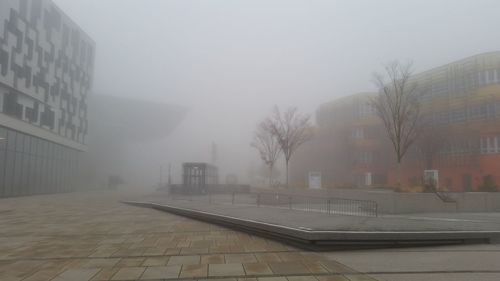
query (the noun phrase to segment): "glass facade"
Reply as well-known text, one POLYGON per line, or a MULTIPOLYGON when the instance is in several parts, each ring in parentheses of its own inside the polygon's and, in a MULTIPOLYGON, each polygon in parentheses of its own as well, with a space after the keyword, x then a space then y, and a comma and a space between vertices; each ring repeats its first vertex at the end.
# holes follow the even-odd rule
POLYGON ((33 136, 18 132, 4 127, 0 127, 0 197, 20 196, 34 194, 62 192, 75 190, 78 177, 78 173, 79 151, 33 136))

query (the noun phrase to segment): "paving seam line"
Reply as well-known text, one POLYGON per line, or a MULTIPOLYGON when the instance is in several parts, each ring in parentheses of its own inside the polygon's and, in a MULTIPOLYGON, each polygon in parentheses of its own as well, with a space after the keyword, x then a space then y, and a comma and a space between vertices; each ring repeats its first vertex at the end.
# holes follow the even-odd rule
POLYGON ((157 255, 152 255, 130 256, 120 256, 98 257, 81 256, 61 257, 24 257, 8 259, 0 259, 0 261, 6 261, 27 260, 48 260, 71 259, 102 259, 125 258, 152 258, 161 257, 184 256, 190 256, 197 255, 201 256, 223 254, 221 255, 230 254, 252 254, 275 253, 296 253, 305 252, 302 250, 283 250, 281 251, 268 251, 246 252, 214 252, 199 254, 179 254, 157 255))

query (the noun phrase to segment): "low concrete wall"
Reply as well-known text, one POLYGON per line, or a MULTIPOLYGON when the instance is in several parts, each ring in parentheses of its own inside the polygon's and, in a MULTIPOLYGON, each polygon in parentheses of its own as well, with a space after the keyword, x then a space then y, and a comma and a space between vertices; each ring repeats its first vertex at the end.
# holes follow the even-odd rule
POLYGON ((458 209, 465 212, 482 212, 480 211, 489 212, 500 212, 500 193, 486 192, 475 192, 473 193, 460 193, 456 195, 457 199, 458 209))
POLYGON ((443 202, 435 193, 400 193, 387 190, 347 189, 321 189, 317 190, 307 189, 276 189, 252 188, 252 192, 273 192, 283 194, 289 194, 307 196, 330 197, 336 197, 349 199, 368 200, 377 202, 379 213, 394 214, 422 213, 455 212, 500 212, 500 192, 477 192, 455 193, 450 196, 457 202, 443 202))
POLYGON ((221 184, 213 185, 206 185, 204 189, 196 190, 191 190, 187 188, 181 184, 172 184, 158 190, 164 190, 174 194, 188 194, 191 192, 196 192, 204 194, 206 193, 219 194, 227 194, 235 192, 238 193, 250 193, 250 186, 248 185, 221 184))

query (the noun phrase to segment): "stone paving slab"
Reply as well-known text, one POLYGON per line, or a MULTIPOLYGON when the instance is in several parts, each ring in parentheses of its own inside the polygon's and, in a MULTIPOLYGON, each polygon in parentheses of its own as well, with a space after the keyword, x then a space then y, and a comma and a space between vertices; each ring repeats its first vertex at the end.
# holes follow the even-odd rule
POLYGON ((280 275, 302 274, 307 274, 311 272, 308 269, 303 263, 299 262, 278 262, 274 263, 269 263, 269 266, 273 272, 274 273, 280 275))
POLYGON ((380 274, 374 275, 378 280, 389 281, 420 281, 424 280, 441 281, 496 281, 500 280, 500 273, 449 273, 445 274, 441 273, 425 273, 421 274, 380 274))
POLYGON ((181 278, 200 278, 207 277, 208 275, 208 265, 204 264, 183 264, 182 267, 180 275, 181 278))
POLYGON ((73 280, 96 281, 119 280, 174 280, 277 281, 298 281, 395 280, 401 276, 401 280, 452 280, 449 276, 456 277, 460 280, 493 280, 500 272, 490 271, 500 267, 496 261, 500 260, 500 245, 476 245, 424 248, 383 251, 308 252, 282 243, 215 225, 159 211, 120 204, 120 200, 133 199, 137 196, 118 192, 90 192, 0 199, 0 207, 12 211, 0 213, 0 281, 50 281, 73 280), (457 265, 445 266, 450 272, 439 272, 439 264, 446 264, 446 259, 457 265), (469 270, 468 274, 457 272, 459 266, 469 270), (480 279, 460 279, 476 275, 480 279), (417 279, 419 275, 426 278, 417 279))
POLYGON ((273 274, 272 270, 271 269, 267 263, 246 263, 244 264, 243 264, 246 274, 251 275, 269 275, 273 274))
POLYGON ((99 270, 97 269, 70 269, 65 271, 53 279, 51 280, 56 281, 86 281, 92 278, 99 270))
POLYGON ((224 255, 220 254, 213 254, 209 255, 202 255, 201 258, 201 263, 204 264, 224 264, 225 262, 225 260, 224 255))
POLYGON ((190 265, 194 264, 195 265, 200 263, 200 256, 196 255, 195 256, 191 255, 187 255, 183 256, 182 255, 180 256, 173 256, 169 258, 168 265, 190 265))
POLYGON ((139 279, 145 270, 147 268, 141 267, 123 267, 118 270, 116 274, 115 273, 111 279, 112 280, 135 280, 139 279))
POLYGON ((239 276, 244 277, 245 275, 245 271, 243 268, 242 264, 238 263, 229 263, 225 264, 209 264, 209 276, 211 277, 232 276, 239 276))
POLYGON ((148 267, 144 272, 141 277, 141 279, 145 280, 154 279, 173 279, 178 278, 181 270, 182 265, 176 265, 172 266, 162 266, 148 267))

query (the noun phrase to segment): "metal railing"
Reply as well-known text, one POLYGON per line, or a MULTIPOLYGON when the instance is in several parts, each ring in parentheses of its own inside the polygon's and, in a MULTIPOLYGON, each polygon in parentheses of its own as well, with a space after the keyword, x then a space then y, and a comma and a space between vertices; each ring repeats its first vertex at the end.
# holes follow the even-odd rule
POLYGON ((449 203, 457 203, 457 201, 452 192, 436 191, 435 194, 442 202, 449 203))
POLYGON ((243 193, 231 192, 233 193, 183 194, 169 194, 170 199, 175 200, 200 201, 210 204, 231 204, 235 205, 265 207, 295 210, 310 212, 317 212, 327 214, 341 215, 364 216, 376 217, 378 214, 378 207, 376 201, 351 199, 331 197, 317 197, 301 195, 276 193, 243 193))

